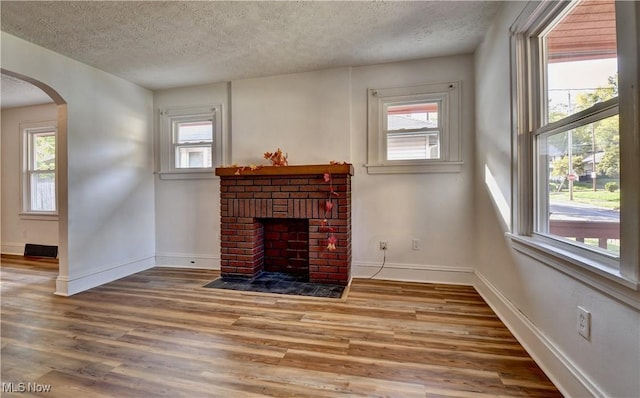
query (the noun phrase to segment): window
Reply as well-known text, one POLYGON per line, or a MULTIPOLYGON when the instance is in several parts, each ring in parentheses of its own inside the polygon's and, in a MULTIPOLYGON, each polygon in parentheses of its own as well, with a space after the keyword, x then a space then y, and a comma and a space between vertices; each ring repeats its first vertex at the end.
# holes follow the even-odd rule
POLYGON ((57 210, 56 201, 56 129, 53 124, 46 126, 46 122, 40 127, 32 127, 22 126, 23 135, 22 156, 22 213, 26 215, 55 215, 57 210))
POLYGON ((217 166, 223 164, 223 142, 221 108, 220 106, 197 108, 164 110, 160 112, 161 120, 160 161, 160 176, 164 179, 189 178, 211 178, 213 169, 217 166))
POLYGON ((514 238, 521 244, 547 253, 556 265, 558 259, 637 288, 638 274, 638 229, 621 229, 621 221, 637 225, 638 215, 638 199, 625 202, 622 198, 633 198, 630 191, 635 190, 636 198, 638 187, 632 181, 639 169, 632 144, 638 138, 638 129, 633 120, 637 115, 637 98, 632 91, 637 89, 637 55, 620 54, 619 49, 633 49, 636 33, 624 34, 619 22, 621 10, 630 6, 617 4, 612 0, 588 1, 531 3, 512 27, 512 44, 514 104, 514 152, 517 169, 514 182, 517 197, 514 203, 514 238), (623 168, 633 164, 636 172, 623 168), (625 139, 629 148, 623 149, 625 139))
POLYGON ((212 120, 202 120, 199 118, 195 117, 184 120, 175 120, 172 125, 175 166, 176 169, 187 168, 212 168, 213 125, 212 120))
POLYGON ((441 126, 439 122, 440 100, 431 102, 404 102, 385 105, 386 123, 383 127, 386 138, 386 160, 417 160, 440 159, 441 126))
POLYGON ((458 172, 462 164, 460 160, 459 113, 460 104, 459 81, 410 87, 386 89, 369 89, 368 162, 367 166, 369 174, 400 173, 458 172))

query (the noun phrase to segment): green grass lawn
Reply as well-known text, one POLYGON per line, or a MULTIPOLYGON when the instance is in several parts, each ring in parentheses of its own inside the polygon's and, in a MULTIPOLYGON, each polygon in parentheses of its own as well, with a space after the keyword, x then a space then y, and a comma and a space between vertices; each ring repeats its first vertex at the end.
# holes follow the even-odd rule
MULTIPOLYGON (((595 192, 591 190, 581 190, 574 186, 573 200, 574 202, 612 209, 619 209, 620 205, 620 191, 610 192, 603 190, 599 190, 595 192)), ((549 196, 550 201, 556 200, 569 202, 569 190, 564 190, 560 192, 551 192, 549 196)))

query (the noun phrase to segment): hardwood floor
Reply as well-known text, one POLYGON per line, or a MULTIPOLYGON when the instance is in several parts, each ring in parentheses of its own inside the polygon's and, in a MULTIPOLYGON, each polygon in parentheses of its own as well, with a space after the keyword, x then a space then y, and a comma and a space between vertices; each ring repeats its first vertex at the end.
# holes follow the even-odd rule
POLYGON ((55 397, 217 397, 491 397, 556 397, 561 395, 472 287, 365 280, 354 280, 345 301, 243 293, 201 288, 219 275, 217 271, 155 268, 68 298, 53 295, 57 269, 54 263, 3 256, 1 271, 1 375, 5 397, 30 395, 7 392, 11 388, 32 388, 52 388, 38 396, 55 397))

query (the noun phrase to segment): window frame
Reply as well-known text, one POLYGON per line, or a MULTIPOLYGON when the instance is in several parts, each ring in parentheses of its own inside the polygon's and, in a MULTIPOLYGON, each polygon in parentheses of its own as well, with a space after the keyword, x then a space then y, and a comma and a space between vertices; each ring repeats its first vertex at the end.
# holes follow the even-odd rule
POLYGON ((42 121, 44 122, 26 123, 20 123, 20 129, 22 138, 20 152, 21 169, 20 176, 20 211, 19 216, 24 219, 41 220, 58 220, 58 154, 57 125, 56 121, 42 121), (34 174, 50 173, 53 171, 55 184, 54 185, 55 209, 52 211, 33 210, 31 205, 32 201, 32 191, 31 187, 34 174), (35 156, 34 137, 41 134, 54 135, 55 149, 54 170, 49 170, 43 171, 34 169, 35 156))
POLYGON ((368 158, 366 166, 368 174, 427 173, 451 173, 460 172, 463 164, 461 157, 461 93, 461 82, 457 81, 404 87, 368 90, 368 158), (437 101, 440 106, 438 120, 440 127, 440 158, 434 159, 388 160, 387 155, 387 107, 405 103, 428 103, 437 101))
POLYGON ((619 258, 609 253, 588 249, 581 245, 554 238, 536 231, 536 214, 538 182, 536 166, 536 136, 553 132, 560 124, 554 122, 542 127, 546 97, 543 73, 539 73, 544 61, 540 46, 543 40, 539 37, 551 23, 571 6, 571 2, 532 2, 527 4, 510 29, 511 65, 512 169, 512 232, 508 233, 516 250, 602 290, 640 309, 640 297, 628 294, 625 288, 640 291, 639 276, 639 266, 640 250, 636 242, 640 241, 639 215, 640 211, 640 179, 635 171, 640 169, 639 153, 640 129, 637 122, 640 111, 638 103, 638 59, 636 23, 629 23, 629 18, 637 20, 640 15, 640 8, 633 3, 616 2, 616 34, 618 41, 618 97, 599 104, 589 109, 567 117, 564 122, 574 123, 600 117, 607 114, 619 113, 621 177, 621 218, 620 229, 622 246, 619 258))
MULTIPOLYGON (((160 120, 160 135, 158 167, 157 173, 161 179, 206 179, 215 178, 215 168, 224 164, 226 147, 225 136, 223 132, 223 120, 222 105, 212 105, 195 107, 164 109, 159 110, 160 120), (175 142, 175 126, 182 122, 212 121, 212 133, 211 150, 212 162, 211 167, 188 168, 176 166, 176 151, 178 147, 191 146, 175 142)), ((200 143, 193 146, 204 146, 200 143)))

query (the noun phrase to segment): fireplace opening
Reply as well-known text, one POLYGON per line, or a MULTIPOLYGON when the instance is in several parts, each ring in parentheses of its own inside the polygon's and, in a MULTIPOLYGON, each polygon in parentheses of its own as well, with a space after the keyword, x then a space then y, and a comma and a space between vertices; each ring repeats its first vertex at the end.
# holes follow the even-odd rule
POLYGON ((267 272, 276 272, 285 273, 297 277, 301 281, 309 282, 309 219, 290 219, 268 218, 259 220, 262 224, 264 228, 263 240, 264 254, 264 260, 263 270, 267 272))

